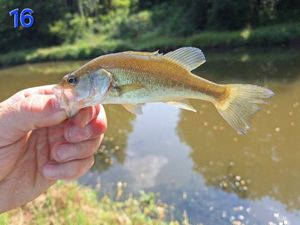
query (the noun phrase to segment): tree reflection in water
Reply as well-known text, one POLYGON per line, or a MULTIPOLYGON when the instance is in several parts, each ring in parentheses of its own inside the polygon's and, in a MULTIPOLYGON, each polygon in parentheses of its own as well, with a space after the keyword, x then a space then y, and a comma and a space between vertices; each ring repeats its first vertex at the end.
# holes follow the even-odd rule
MULTIPOLYGON (((285 78, 280 82, 271 82, 265 81, 264 84, 271 88, 276 94, 271 100, 269 105, 256 115, 252 123, 253 127, 247 136, 238 136, 222 119, 215 110, 212 105, 197 101, 192 102, 198 113, 192 113, 185 111, 181 111, 180 120, 178 124, 177 131, 180 139, 191 147, 191 151, 190 156, 194 163, 194 170, 202 174, 205 178, 207 184, 217 186, 227 191, 237 193, 239 196, 254 199, 270 196, 282 202, 290 209, 300 209, 300 200, 299 196, 300 184, 300 166, 299 162, 300 156, 300 144, 299 140, 300 126, 300 119, 299 115, 300 111, 299 99, 300 93, 300 79, 289 83, 285 78)), ((293 72, 293 79, 300 75, 300 65, 294 65, 294 67, 287 69, 286 67, 272 70, 293 72)), ((217 65, 214 69, 205 70, 205 74, 224 74, 224 77, 228 77, 230 72, 234 69, 220 71, 217 65)), ((261 66, 254 61, 250 62, 252 70, 245 73, 253 73, 255 77, 263 72, 261 66)), ((275 65, 276 60, 269 62, 265 62, 265 65, 275 65)), ((236 68, 240 66, 235 62, 236 68)), ((284 66, 283 61, 279 65, 284 66)))

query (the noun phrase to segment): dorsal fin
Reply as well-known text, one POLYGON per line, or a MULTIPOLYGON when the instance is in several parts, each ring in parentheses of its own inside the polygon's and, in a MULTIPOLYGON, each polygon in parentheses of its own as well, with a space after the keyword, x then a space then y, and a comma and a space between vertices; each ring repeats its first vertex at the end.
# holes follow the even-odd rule
POLYGON ((158 56, 163 54, 160 54, 158 50, 154 52, 148 52, 132 51, 127 51, 123 52, 123 53, 135 55, 146 56, 158 56))
POLYGON ((203 53, 200 49, 193 47, 184 47, 177 49, 177 50, 166 53, 163 57, 176 63, 182 66, 188 70, 191 71, 195 69, 204 63, 206 62, 205 57, 203 53))

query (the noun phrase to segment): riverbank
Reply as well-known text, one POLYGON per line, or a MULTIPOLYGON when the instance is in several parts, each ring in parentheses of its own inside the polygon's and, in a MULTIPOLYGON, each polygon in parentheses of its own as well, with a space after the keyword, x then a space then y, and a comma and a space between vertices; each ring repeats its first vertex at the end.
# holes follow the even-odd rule
MULTIPOLYGON (((73 183, 59 182, 51 188, 45 193, 32 202, 27 204, 20 208, 0 215, 0 225, 13 224, 20 224, 24 225, 41 224, 47 225, 54 224, 62 224, 60 225, 75 224, 87 225, 89 224, 98 225, 121 224, 119 225, 136 224, 143 224, 179 225, 178 221, 167 222, 166 218, 169 208, 166 204, 160 203, 155 198, 154 194, 146 194, 142 192, 138 197, 134 197, 130 196, 124 200, 113 200, 107 196, 99 199, 95 190, 73 183)), ((188 220, 183 223, 188 225, 188 220)))
POLYGON ((244 47, 270 47, 291 46, 300 42, 300 23, 285 24, 262 27, 254 29, 246 29, 238 31, 215 32, 211 31, 207 31, 187 37, 154 36, 150 34, 146 36, 142 36, 136 39, 129 39, 121 40, 102 35, 93 36, 89 36, 73 44, 66 44, 59 46, 16 51, 10 52, 0 55, 0 65, 1 67, 25 63, 42 62, 47 61, 85 59, 96 57, 103 54, 114 52, 130 50, 139 50, 154 51, 158 49, 161 51, 165 51, 183 46, 194 46, 205 50, 210 49, 228 49, 244 47))

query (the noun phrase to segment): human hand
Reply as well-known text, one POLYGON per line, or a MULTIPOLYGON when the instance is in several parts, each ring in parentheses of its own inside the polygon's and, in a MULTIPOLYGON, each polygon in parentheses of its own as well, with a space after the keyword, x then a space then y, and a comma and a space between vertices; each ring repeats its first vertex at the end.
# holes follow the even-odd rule
POLYGON ((94 152, 98 149, 106 129, 106 118, 104 108, 101 106, 89 107, 81 110, 72 119, 68 120, 65 111, 59 108, 57 100, 52 91, 53 86, 46 86, 31 88, 19 92, 5 101, 0 103, 0 212, 14 208, 34 199, 52 185, 58 179, 74 179, 84 174, 94 164, 94 152))

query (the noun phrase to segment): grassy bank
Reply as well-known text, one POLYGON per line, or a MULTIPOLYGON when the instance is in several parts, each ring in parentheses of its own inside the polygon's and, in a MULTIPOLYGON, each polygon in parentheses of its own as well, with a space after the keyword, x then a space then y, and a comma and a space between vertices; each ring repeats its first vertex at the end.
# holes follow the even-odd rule
MULTIPOLYGON (((91 224, 95 225, 99 224, 103 225, 120 224, 118 225, 137 224, 151 225, 158 224, 166 224, 175 225, 180 224, 176 221, 166 222, 165 218, 168 210, 168 206, 164 204, 160 204, 155 199, 153 194, 149 194, 141 193, 139 197, 130 197, 123 201, 112 200, 108 197, 104 197, 100 199, 97 198, 97 193, 91 189, 80 186, 74 183, 58 183, 48 190, 49 191, 30 203, 20 208, 1 215, 0 216, 0 225, 12 224, 33 225, 43 224, 44 225, 57 224, 64 225, 75 224, 86 225, 91 224)), ((189 224, 186 220, 183 224, 189 224)))
POLYGON ((158 49, 164 51, 177 48, 183 46, 194 46, 203 49, 233 48, 246 47, 258 47, 292 45, 300 42, 300 23, 294 23, 292 24, 286 24, 236 31, 217 32, 207 31, 187 37, 161 36, 157 36, 149 34, 140 37, 136 39, 125 39, 123 40, 101 35, 88 36, 83 39, 78 41, 74 44, 66 44, 59 46, 26 50, 15 51, 0 55, 0 66, 16 65, 16 64, 37 62, 59 60, 68 60, 92 58, 103 54, 120 51, 129 50, 146 50, 153 51, 158 49))

